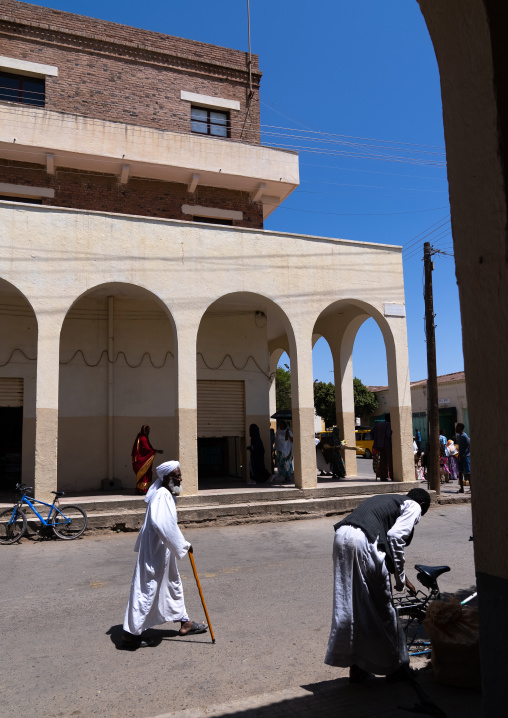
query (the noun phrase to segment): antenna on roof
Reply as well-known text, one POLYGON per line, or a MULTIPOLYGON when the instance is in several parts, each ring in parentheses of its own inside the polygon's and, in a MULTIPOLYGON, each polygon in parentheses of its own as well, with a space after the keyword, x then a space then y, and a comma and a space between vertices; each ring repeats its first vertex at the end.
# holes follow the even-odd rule
POLYGON ((253 96, 252 79, 252 68, 251 45, 250 20, 250 0, 247 0, 247 9, 248 31, 248 59, 249 81, 249 88, 248 99, 251 100, 253 96))

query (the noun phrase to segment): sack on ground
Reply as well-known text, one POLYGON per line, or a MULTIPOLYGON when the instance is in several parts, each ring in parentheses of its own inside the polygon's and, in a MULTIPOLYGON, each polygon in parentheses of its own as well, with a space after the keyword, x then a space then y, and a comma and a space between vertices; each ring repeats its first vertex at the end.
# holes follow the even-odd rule
POLYGON ((461 605, 457 599, 452 598, 450 602, 436 601, 430 604, 423 624, 430 637, 432 645, 432 654, 431 659, 436 681, 443 684, 471 688, 481 688, 481 680, 479 642, 479 618, 477 609, 461 605))

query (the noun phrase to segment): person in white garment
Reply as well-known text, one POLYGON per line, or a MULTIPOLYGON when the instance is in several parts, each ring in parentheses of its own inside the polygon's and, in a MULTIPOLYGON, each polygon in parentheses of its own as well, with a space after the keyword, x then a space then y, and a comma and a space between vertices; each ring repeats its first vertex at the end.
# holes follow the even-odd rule
POLYGON ((395 589, 400 592, 406 587, 413 594, 416 590, 404 573, 404 549, 412 540, 414 528, 430 506, 430 494, 422 488, 410 490, 407 495, 381 494, 366 499, 347 517, 336 525, 333 551, 334 571, 334 596, 332 624, 325 663, 332 666, 350 667, 350 682, 361 682, 371 674, 384 675, 390 680, 405 679, 409 673, 409 659, 405 640, 393 605, 390 574, 394 575, 395 589))
POLYGON ((143 631, 156 625, 167 622, 180 622, 181 626, 179 632, 181 636, 205 632, 208 628, 204 623, 200 624, 190 620, 185 607, 182 582, 177 567, 177 560, 183 558, 188 552, 192 552, 192 546, 184 537, 177 524, 176 497, 181 491, 182 476, 179 461, 168 461, 156 468, 158 478, 149 489, 144 500, 148 505, 143 525, 138 536, 135 546, 138 555, 123 625, 122 648, 133 651, 141 646, 153 645, 153 640, 141 637, 143 631))
MULTIPOLYGON (((285 421, 280 421, 275 436, 275 445, 277 461, 278 477, 286 482, 289 482, 293 473, 292 461, 293 449, 293 433, 287 425, 285 421)), ((273 481, 273 475, 269 482, 273 481)))

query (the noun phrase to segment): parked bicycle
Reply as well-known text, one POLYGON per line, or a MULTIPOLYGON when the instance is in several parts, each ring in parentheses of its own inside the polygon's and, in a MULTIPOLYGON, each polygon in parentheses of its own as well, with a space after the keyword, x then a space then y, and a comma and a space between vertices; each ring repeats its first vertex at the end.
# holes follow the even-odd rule
POLYGON ((55 496, 52 505, 31 496, 33 488, 26 485, 16 484, 16 490, 21 495, 12 508, 6 509, 0 513, 0 544, 11 544, 20 540, 27 530, 27 518, 22 508, 27 507, 36 515, 41 525, 37 534, 49 529, 58 537, 65 540, 75 539, 82 535, 87 527, 87 516, 84 510, 78 505, 69 505, 62 507, 57 506, 58 499, 63 496, 65 492, 51 491, 55 496), (43 517, 34 504, 49 507, 47 518, 43 517))
MULTIPOLYGON (((394 605, 399 617, 403 619, 403 629, 406 637, 409 655, 414 656, 429 654, 431 650, 431 642, 421 636, 421 630, 429 604, 436 600, 440 600, 441 596, 437 580, 443 573, 450 571, 450 566, 427 566, 416 563, 417 579, 428 591, 417 590, 415 594, 394 597, 394 605)), ((465 605, 476 597, 477 593, 475 592, 461 602, 461 605, 465 605)))

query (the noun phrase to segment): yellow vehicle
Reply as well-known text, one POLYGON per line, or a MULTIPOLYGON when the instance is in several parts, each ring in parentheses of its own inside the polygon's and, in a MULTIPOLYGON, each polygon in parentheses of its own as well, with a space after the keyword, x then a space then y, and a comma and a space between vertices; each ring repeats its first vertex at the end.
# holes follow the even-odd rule
POLYGON ((368 459, 372 458, 373 446, 373 441, 372 430, 369 428, 360 428, 355 431, 356 454, 368 459))
MULTIPOLYGON (((368 459, 372 458, 373 446, 372 430, 368 427, 360 428, 355 431, 356 455, 360 455, 368 459)), ((331 437, 332 431, 317 432, 315 436, 325 443, 326 443, 327 438, 331 437)))

